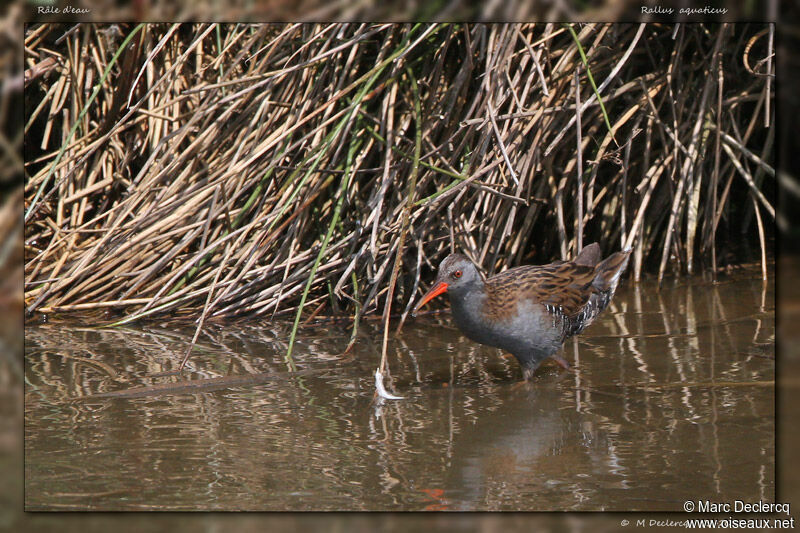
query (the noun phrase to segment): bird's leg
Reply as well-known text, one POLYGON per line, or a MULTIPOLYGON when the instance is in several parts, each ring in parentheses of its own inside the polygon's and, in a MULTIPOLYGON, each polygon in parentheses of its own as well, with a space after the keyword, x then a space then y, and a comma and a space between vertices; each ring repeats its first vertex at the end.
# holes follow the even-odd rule
POLYGON ((546 357, 541 354, 535 353, 528 357, 524 358, 518 357, 523 373, 523 378, 525 382, 529 382, 533 377, 535 372, 546 357))
POLYGON ((515 383, 511 386, 511 390, 515 391, 515 392, 523 388, 526 388, 531 385, 533 374, 535 369, 532 369, 524 366, 522 369, 523 375, 523 379, 515 383))
POLYGON ((570 370, 570 365, 565 359, 558 355, 553 355, 550 357, 563 368, 566 370, 570 370))

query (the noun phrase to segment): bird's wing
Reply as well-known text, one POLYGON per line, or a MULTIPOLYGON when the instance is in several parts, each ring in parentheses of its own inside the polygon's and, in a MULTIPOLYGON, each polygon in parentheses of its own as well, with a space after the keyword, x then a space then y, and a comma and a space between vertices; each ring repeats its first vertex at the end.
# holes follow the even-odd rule
POLYGON ((527 300, 553 307, 567 317, 577 316, 583 309, 592 294, 592 284, 595 274, 594 267, 559 261, 546 265, 517 267, 493 276, 486 281, 491 307, 497 309, 514 309, 516 301, 527 300))

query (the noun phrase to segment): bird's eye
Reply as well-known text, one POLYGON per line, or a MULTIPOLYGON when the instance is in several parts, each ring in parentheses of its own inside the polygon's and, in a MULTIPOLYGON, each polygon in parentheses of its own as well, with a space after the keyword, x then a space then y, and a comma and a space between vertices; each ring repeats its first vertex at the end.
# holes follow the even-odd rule
POLYGON ((457 270, 452 273, 453 277, 456 278, 456 279, 461 277, 462 276, 462 272, 461 270, 457 270))

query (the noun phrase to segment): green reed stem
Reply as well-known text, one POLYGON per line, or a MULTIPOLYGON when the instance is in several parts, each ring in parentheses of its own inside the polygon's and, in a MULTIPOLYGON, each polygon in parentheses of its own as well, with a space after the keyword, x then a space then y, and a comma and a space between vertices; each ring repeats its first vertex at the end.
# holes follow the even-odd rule
POLYGON ((600 105, 602 114, 608 129, 613 139, 614 134, 610 122, 603 100, 598 90, 586 57, 585 52, 580 42, 576 33, 570 24, 563 24, 568 29, 576 44, 591 85, 600 105))

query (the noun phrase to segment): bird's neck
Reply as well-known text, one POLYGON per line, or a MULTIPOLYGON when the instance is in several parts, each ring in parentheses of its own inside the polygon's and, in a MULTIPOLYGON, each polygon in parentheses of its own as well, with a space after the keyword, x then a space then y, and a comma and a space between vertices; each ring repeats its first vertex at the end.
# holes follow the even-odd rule
POLYGON ((484 282, 480 280, 471 284, 456 291, 448 291, 448 295, 450 299, 452 312, 456 322, 463 330, 474 327, 481 323, 481 317, 486 299, 486 294, 484 282))

